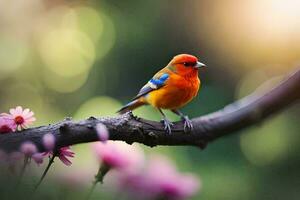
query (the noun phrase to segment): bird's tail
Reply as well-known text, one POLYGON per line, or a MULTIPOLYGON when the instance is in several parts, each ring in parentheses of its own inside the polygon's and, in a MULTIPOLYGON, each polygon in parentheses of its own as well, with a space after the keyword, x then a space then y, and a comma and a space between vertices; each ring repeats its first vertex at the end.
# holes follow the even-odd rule
POLYGON ((124 106, 119 110, 118 109, 117 113, 122 114, 127 113, 125 112, 131 111, 141 106, 146 104, 142 98, 141 98, 134 100, 130 102, 124 106))

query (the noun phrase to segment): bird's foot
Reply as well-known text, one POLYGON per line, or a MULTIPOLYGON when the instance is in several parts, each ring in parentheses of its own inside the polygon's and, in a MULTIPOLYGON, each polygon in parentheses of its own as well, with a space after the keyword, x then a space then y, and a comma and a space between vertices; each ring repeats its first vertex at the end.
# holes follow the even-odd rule
POLYGON ((169 134, 171 134, 171 126, 175 125, 167 119, 165 118, 160 121, 163 123, 165 131, 169 134))
POLYGON ((184 132, 187 133, 193 130, 193 126, 192 122, 189 118, 188 116, 184 116, 183 118, 182 116, 182 119, 184 123, 184 132))

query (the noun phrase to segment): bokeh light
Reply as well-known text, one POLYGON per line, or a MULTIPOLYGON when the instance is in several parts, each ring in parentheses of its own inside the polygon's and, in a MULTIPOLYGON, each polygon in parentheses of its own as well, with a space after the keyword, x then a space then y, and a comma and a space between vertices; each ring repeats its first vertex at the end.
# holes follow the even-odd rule
POLYGON ((252 164, 260 166, 263 165, 273 164, 282 160, 288 154, 291 143, 292 138, 289 130, 289 126, 288 120, 289 120, 286 116, 282 115, 271 120, 272 121, 249 130, 249 131, 241 135, 240 140, 240 144, 242 151, 246 157, 252 164))
POLYGON ((91 40, 95 43, 97 43, 101 38, 101 37, 104 33, 104 28, 106 29, 108 27, 104 27, 104 24, 103 20, 105 20, 98 11, 92 8, 88 7, 78 7, 74 9, 74 11, 77 16, 77 23, 78 29, 88 35, 91 40))
POLYGON ((83 33, 75 30, 68 29, 64 29, 58 30, 54 30, 44 35, 42 39, 40 49, 42 58, 46 66, 55 73, 61 76, 69 77, 78 75, 87 71, 90 69, 95 59, 95 49, 93 44, 89 38, 83 33))
POLYGON ((256 179, 255 175, 251 176, 250 174, 245 173, 245 171, 241 169, 238 169, 234 167, 230 167, 225 164, 215 164, 217 165, 211 167, 208 171, 202 172, 204 177, 203 176, 203 180, 204 188, 206 185, 208 190, 213 190, 217 191, 212 193, 206 194, 202 194, 211 199, 232 199, 237 200, 242 198, 245 199, 252 199, 255 195, 254 193, 255 189, 252 184, 255 183, 256 179))
POLYGON ((97 97, 94 97, 88 100, 81 105, 77 111, 74 117, 75 119, 79 119, 86 118, 92 116, 96 116, 94 117, 101 116, 113 116, 117 115, 116 111, 119 110, 122 104, 114 98, 106 96, 101 96, 97 97))
POLYGON ((20 68, 25 61, 28 51, 26 44, 20 40, 16 38, 11 37, 7 36, 4 36, 0 37, 0 80, 16 70, 20 68))
MULTIPOLYGON (((258 126, 250 129, 240 136, 240 145, 242 151, 246 157, 252 164, 257 165, 266 165, 278 162, 285 156, 288 151, 290 143, 291 135, 286 132, 289 132, 288 124, 288 116, 281 115, 273 119, 267 123, 258 126)), ((241 81, 237 90, 237 99, 244 97, 252 91, 256 90, 256 92, 261 94, 265 91, 271 88, 275 85, 282 80, 282 77, 270 77, 267 70, 261 69, 257 69, 246 75, 241 81)))
POLYGON ((84 72, 79 74, 75 76, 67 77, 61 76, 49 70, 45 69, 43 72, 43 79, 46 85, 46 86, 55 91, 62 93, 69 93, 73 92, 77 90, 84 85, 88 78, 88 72, 84 72))
POLYGON ((211 1, 203 6, 203 2, 199 1, 195 1, 196 4, 195 9, 201 8, 201 12, 193 12, 199 19, 195 23, 198 28, 200 40, 205 35, 209 37, 210 47, 215 53, 220 55, 220 61, 228 64, 224 66, 236 74, 240 73, 262 64, 266 67, 273 67, 268 64, 282 64, 280 69, 290 69, 293 63, 298 62, 300 54, 300 48, 298 44, 300 40, 299 36, 300 32, 300 24, 299 20, 300 14, 299 0, 289 0, 285 1, 279 0, 249 0, 241 1, 229 0, 220 7, 220 2, 211 1), (238 65, 232 65, 233 60, 238 65))
POLYGON ((284 0, 286 1, 278 0, 263 0, 258 2, 252 1, 250 9, 253 13, 251 13, 253 18, 253 28, 255 23, 260 30, 256 32, 259 33, 258 38, 262 38, 266 40, 273 40, 279 42, 284 42, 288 41, 292 37, 297 39, 300 33, 300 23, 298 19, 300 18, 300 1, 296 0, 284 0))

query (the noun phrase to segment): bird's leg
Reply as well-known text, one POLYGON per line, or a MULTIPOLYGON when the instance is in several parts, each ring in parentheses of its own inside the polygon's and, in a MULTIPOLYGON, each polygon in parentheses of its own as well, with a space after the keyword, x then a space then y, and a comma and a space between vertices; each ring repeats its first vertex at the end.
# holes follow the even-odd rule
POLYGON ((166 116, 160 108, 158 108, 159 112, 161 113, 163 117, 162 122, 164 126, 165 131, 169 134, 171 134, 171 126, 173 126, 173 123, 168 120, 166 116))
POLYGON ((185 115, 181 112, 179 110, 173 109, 172 112, 181 117, 181 118, 184 122, 184 132, 188 132, 192 130, 193 130, 193 126, 192 122, 187 115, 185 115))

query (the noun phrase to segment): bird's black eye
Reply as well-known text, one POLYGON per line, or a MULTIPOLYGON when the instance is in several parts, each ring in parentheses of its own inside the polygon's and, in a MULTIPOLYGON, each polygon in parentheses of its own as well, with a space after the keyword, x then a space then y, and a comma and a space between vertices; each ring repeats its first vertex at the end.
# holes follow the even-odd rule
POLYGON ((196 65, 196 62, 185 62, 182 64, 186 67, 191 67, 196 65))

